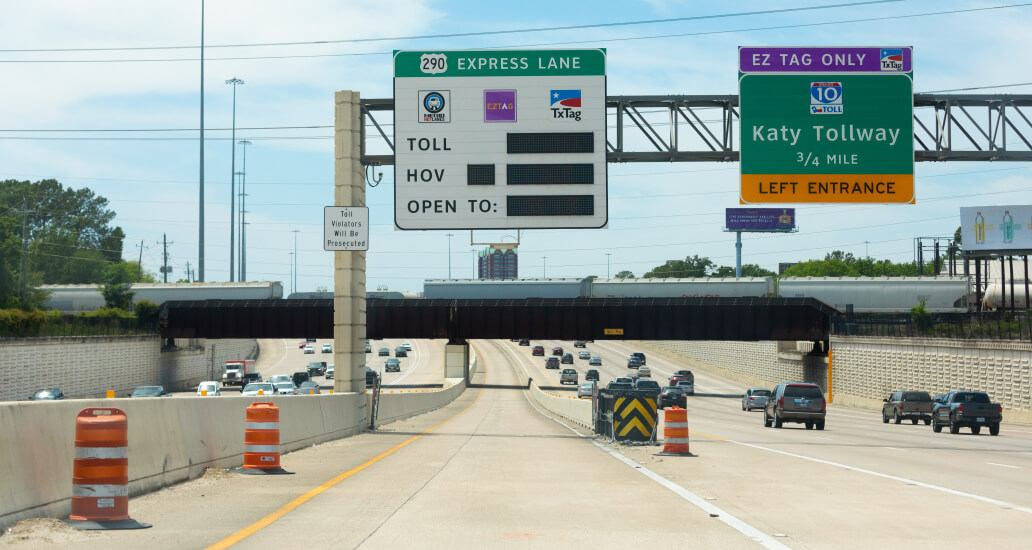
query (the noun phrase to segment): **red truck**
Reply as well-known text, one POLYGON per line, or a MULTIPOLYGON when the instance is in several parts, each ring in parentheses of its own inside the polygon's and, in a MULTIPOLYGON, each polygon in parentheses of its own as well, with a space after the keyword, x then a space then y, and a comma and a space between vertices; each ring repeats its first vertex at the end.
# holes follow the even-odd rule
POLYGON ((226 361, 225 366, 225 371, 222 377, 222 386, 228 386, 237 385, 244 386, 244 375, 255 372, 255 361, 248 359, 246 360, 234 360, 226 361))

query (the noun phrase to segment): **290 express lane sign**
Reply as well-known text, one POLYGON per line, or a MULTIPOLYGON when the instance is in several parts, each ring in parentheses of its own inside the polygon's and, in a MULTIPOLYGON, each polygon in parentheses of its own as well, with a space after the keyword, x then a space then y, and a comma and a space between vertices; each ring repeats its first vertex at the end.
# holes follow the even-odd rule
POLYGON ((605 51, 594 50, 444 51, 395 51, 395 225, 400 229, 596 228, 607 224, 605 77, 605 51))
POLYGON ((741 166, 741 203, 914 203, 914 184, 912 59, 910 48, 740 48, 741 166))

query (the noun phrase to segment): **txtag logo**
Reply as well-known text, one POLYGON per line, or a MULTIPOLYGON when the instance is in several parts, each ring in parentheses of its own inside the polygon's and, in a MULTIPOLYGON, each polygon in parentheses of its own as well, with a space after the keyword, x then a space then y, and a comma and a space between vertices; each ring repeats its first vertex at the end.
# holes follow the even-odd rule
POLYGON ((841 82, 811 82, 810 87, 810 110, 811 114, 843 114, 843 88, 841 82))
POLYGON ((556 90, 554 89, 550 91, 550 105, 553 115, 553 119, 569 119, 577 121, 581 120, 581 90, 556 90))
POLYGON ((903 71, 903 49, 881 49, 880 53, 881 71, 903 71))

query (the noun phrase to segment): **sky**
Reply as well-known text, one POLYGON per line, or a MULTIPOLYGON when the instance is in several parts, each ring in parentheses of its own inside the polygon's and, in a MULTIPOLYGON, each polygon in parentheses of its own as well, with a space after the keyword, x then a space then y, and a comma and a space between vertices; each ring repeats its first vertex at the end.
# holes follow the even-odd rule
MULTIPOLYGON (((289 292, 296 239, 296 289, 306 291, 333 287, 333 253, 322 250, 323 206, 333 205, 334 92, 353 89, 366 98, 392 98, 392 51, 497 48, 607 48, 607 95, 736 95, 738 46, 914 46, 914 92, 949 90, 982 94, 1032 94, 1032 6, 1008 1, 786 2, 610 1, 563 3, 528 0, 519 3, 415 0, 208 0, 204 14, 204 69, 205 281, 229 281, 230 174, 246 170, 247 280, 282 281, 289 292), (235 139, 252 142, 233 151, 233 77, 245 82, 235 87, 235 139), (597 25, 560 31, 534 29, 597 25)), ((165 237, 174 279, 197 267, 198 251, 201 2, 180 0, 37 0, 6 4, 0 26, 0 105, 0 179, 56 179, 69 188, 87 187, 106 198, 126 236, 123 255, 157 274, 165 237)), ((720 265, 735 265, 734 234, 723 231, 725 207, 739 207, 738 163, 612 163, 608 165, 609 228, 590 230, 529 230, 520 234, 520 277, 605 277, 627 269, 638 276, 668 260, 700 254, 720 265)), ((1032 170, 1024 163, 919 162, 916 166, 916 205, 796 205, 799 232, 786 235, 744 234, 743 261, 777 271, 778 263, 821 258, 833 249, 898 262, 914 259, 914 237, 951 236, 959 224, 959 206, 1032 203, 1032 170)), ((401 231, 393 227, 393 171, 382 166, 382 182, 365 190, 372 224, 367 262, 367 289, 421 291, 424 279, 475 277, 476 243, 513 241, 513 231, 401 231)), ((383 152, 383 143, 371 140, 370 151, 383 152)))

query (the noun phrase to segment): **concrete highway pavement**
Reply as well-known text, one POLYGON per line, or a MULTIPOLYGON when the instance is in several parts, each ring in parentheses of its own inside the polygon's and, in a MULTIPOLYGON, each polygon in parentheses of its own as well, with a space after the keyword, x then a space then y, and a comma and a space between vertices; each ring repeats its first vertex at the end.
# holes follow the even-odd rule
MULTIPOLYGON (((249 547, 476 548, 502 546, 580 547, 681 546, 705 548, 766 547, 810 548, 935 547, 1027 548, 1032 532, 1032 429, 1004 423, 1000 436, 936 433, 922 424, 882 424, 879 413, 831 406, 825 431, 763 428, 760 413, 740 411, 741 384, 705 373, 702 366, 661 354, 646 352, 657 381, 682 367, 694 370, 698 394, 688 404, 692 457, 661 457, 657 447, 602 444, 544 417, 528 400, 513 372, 523 368, 543 384, 558 372, 543 369, 543 357, 530 357, 530 348, 506 341, 475 342, 482 370, 468 391, 448 407, 367 433, 284 455, 283 466, 297 475, 274 477, 236 476, 197 480, 130 501, 133 518, 156 524, 147 531, 77 534, 72 547, 203 547, 223 540, 249 547)), ((632 345, 610 341, 587 344, 590 352, 603 356, 602 381, 623 374, 632 345)), ((582 375, 587 366, 579 358, 573 365, 582 375)))

